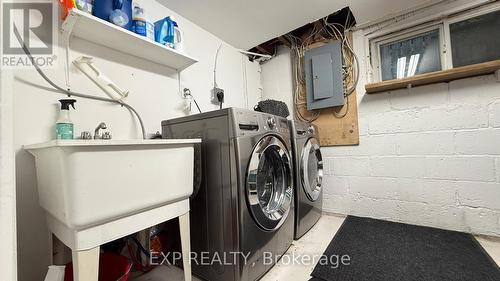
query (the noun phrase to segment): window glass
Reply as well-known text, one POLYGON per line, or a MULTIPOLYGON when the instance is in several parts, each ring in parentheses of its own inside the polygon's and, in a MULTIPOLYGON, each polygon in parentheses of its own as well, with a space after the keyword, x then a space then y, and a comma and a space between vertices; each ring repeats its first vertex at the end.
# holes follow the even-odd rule
POLYGON ((450 24, 450 31, 452 55, 453 66, 457 67, 485 62, 500 59, 500 37, 499 33, 500 27, 500 11, 498 11, 450 24))
POLYGON ((381 76, 382 80, 398 79, 412 76, 419 74, 441 70, 440 47, 440 34, 438 29, 401 40, 380 45, 381 71, 381 76))

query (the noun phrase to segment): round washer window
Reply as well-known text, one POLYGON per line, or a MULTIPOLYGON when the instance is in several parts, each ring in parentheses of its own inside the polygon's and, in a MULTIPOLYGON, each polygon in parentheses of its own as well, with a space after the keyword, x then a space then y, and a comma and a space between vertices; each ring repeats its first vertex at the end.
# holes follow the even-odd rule
POLYGON ((267 136, 260 140, 255 148, 250 161, 247 176, 247 194, 250 210, 257 223, 263 228, 267 230, 273 230, 278 228, 286 218, 288 214, 293 194, 293 190, 291 184, 291 175, 290 160, 288 151, 282 142, 276 136, 267 136))
POLYGON ((310 200, 315 201, 319 198, 321 192, 321 188, 323 175, 323 167, 322 156, 320 151, 320 147, 318 142, 315 138, 311 138, 306 143, 302 152, 301 161, 300 168, 301 166, 301 173, 302 185, 306 194, 310 200))

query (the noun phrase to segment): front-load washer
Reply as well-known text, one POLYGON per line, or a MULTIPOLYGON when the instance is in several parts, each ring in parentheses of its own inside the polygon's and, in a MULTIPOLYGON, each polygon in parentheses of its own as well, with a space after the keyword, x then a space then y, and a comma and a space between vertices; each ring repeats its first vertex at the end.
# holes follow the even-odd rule
POLYGON ((201 186, 191 198, 190 207, 192 262, 193 273, 203 279, 213 281, 248 281, 260 279, 287 250, 293 241, 294 217, 293 166, 291 156, 291 141, 287 119, 264 113, 240 109, 230 108, 161 122, 163 138, 177 138, 196 137, 202 139, 201 150, 201 186), (221 261, 212 258, 217 255, 221 261), (200 261, 202 254, 206 258, 200 261))
POLYGON ((317 127, 310 123, 300 121, 290 120, 289 123, 292 136, 292 146, 294 167, 295 193, 295 225, 294 238, 299 239, 313 227, 320 218, 322 213, 323 191, 322 192, 323 162, 320 147, 317 127))

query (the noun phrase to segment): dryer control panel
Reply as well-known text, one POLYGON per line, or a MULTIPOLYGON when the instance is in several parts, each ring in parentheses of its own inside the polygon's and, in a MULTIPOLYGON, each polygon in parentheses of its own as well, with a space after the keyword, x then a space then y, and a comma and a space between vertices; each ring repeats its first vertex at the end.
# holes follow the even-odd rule
POLYGON ((294 127, 295 131, 294 133, 296 138, 303 138, 318 137, 318 129, 316 125, 307 122, 291 121, 294 122, 294 127))

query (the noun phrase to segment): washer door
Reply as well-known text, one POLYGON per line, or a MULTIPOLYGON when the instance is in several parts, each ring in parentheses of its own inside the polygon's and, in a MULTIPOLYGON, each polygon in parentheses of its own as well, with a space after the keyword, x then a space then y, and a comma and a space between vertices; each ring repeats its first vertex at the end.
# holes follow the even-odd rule
POLYGON ((266 136, 259 141, 255 147, 250 160, 247 172, 247 178, 246 182, 247 196, 250 211, 257 224, 265 230, 271 231, 278 229, 285 220, 290 210, 293 193, 290 161, 290 157, 288 151, 282 141, 274 136, 266 136))
POLYGON ((320 151, 320 147, 318 141, 314 138, 310 138, 306 143, 303 148, 301 157, 300 162, 300 168, 301 182, 308 199, 312 201, 316 201, 319 197, 321 192, 321 188, 323 175, 323 167, 322 156, 320 151))

